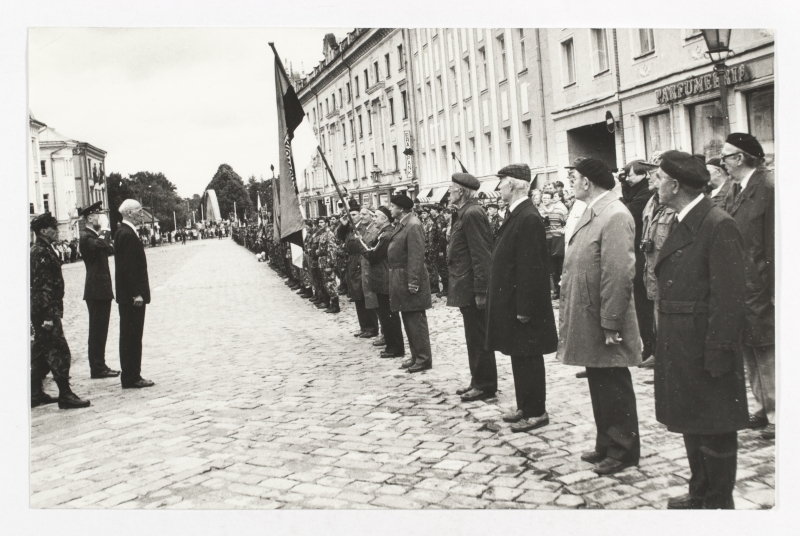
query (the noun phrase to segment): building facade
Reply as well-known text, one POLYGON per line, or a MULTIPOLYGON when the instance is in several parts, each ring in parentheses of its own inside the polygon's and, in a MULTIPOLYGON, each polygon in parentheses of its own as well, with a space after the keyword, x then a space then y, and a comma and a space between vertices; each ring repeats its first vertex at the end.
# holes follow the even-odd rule
MULTIPOLYGON (((702 34, 698 29, 627 29, 547 29, 547 37, 553 86, 553 109, 559 173, 566 180, 566 166, 579 156, 600 158, 613 168, 618 168, 635 159, 649 159, 655 151, 676 149, 708 157, 718 155, 727 134, 720 99, 720 85, 713 71, 702 34)), ((736 54, 727 60, 728 114, 731 132, 749 132, 760 140, 771 164, 774 153, 774 33, 769 30, 733 29, 730 47, 736 54)))
POLYGON ((32 216, 44 213, 42 176, 43 170, 39 147, 40 141, 39 137, 41 132, 48 127, 46 124, 37 120, 30 112, 29 117, 29 182, 28 187, 29 207, 29 211, 32 216))

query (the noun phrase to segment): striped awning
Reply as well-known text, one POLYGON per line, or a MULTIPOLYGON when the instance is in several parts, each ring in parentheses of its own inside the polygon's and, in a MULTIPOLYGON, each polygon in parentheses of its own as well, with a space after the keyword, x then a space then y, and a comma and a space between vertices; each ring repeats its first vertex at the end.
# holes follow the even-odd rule
POLYGON ((436 203, 440 203, 441 201, 448 192, 450 186, 444 186, 442 187, 434 188, 431 193, 429 197, 429 202, 436 203))
POLYGON ((482 182, 478 190, 478 196, 482 198, 496 198, 500 196, 499 192, 495 192, 500 181, 500 178, 493 178, 482 182))

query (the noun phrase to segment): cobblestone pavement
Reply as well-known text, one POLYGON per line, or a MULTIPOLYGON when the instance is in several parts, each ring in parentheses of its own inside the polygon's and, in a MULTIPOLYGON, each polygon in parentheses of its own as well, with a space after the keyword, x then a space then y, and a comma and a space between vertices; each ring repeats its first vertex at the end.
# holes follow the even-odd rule
MULTIPOLYGON (((84 269, 82 264, 64 266, 66 284, 65 331, 73 352, 72 379, 75 392, 92 400, 89 410, 62 411, 52 404, 31 410, 31 506, 37 508, 169 508, 664 508, 668 498, 686 493, 689 473, 681 436, 669 433, 654 420, 652 372, 633 369, 642 438, 641 465, 613 476, 597 477, 578 455, 592 447, 594 430, 587 384, 574 376, 578 369, 562 365, 547 355, 549 427, 515 435, 498 416, 515 408, 509 358, 498 354, 500 390, 496 399, 464 404, 454 392, 469 381, 460 313, 437 299, 429 314, 434 370, 411 376, 398 369, 399 359, 379 359, 372 341, 352 338, 357 328, 354 307, 345 298, 341 315, 326 315, 288 290, 275 272, 229 240, 209 240, 147 250, 153 298, 147 312, 144 341, 143 376, 156 382, 155 388, 122 391, 117 380, 89 380, 86 353, 87 315, 82 296, 84 269)), ((744 510, 774 506, 774 443, 760 440, 754 431, 741 432, 736 507, 744 510)), ((113 308, 106 362, 117 368, 118 316, 113 308)), ((55 394, 55 386, 48 378, 45 389, 55 394)))

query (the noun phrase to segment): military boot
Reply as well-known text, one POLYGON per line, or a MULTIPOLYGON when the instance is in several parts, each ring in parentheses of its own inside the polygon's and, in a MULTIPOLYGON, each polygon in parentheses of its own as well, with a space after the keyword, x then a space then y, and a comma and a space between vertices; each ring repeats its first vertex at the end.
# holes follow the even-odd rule
POLYGON ((68 380, 62 379, 56 380, 59 390, 58 405, 60 409, 73 409, 89 407, 90 405, 90 401, 81 399, 71 391, 68 380))
POLYGON ((50 404, 58 402, 58 399, 47 394, 43 389, 41 380, 36 381, 32 379, 31 384, 31 408, 33 408, 42 405, 50 404))
POLYGON ((323 299, 315 305, 319 309, 326 309, 330 307, 330 302, 326 300, 323 299))
POLYGON ((305 287, 300 295, 301 298, 310 298, 314 295, 311 289, 307 287, 305 287))
POLYGON ((325 311, 325 313, 333 314, 341 312, 340 311, 340 309, 338 299, 331 299, 330 305, 325 311))

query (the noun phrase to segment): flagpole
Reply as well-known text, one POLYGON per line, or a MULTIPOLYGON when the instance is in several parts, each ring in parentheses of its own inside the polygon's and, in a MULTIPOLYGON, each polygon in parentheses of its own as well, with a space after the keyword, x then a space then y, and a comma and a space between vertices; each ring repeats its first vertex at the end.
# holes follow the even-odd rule
MULTIPOLYGON (((317 146, 318 153, 319 153, 338 194, 342 203, 344 208, 347 209, 348 205, 343 196, 333 173, 320 147, 317 146)), ((356 226, 353 219, 348 210, 346 210, 346 214, 352 228, 355 233, 356 231, 356 226)), ((362 239, 359 239, 362 245, 366 249, 371 249, 364 243, 362 239)))
POLYGON ((463 173, 468 173, 467 169, 465 167, 458 157, 455 154, 455 152, 451 152, 451 154, 452 158, 456 160, 460 165, 463 173))
POLYGON ((173 211, 174 229, 177 230, 176 216, 175 211, 173 211))

